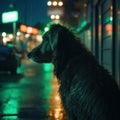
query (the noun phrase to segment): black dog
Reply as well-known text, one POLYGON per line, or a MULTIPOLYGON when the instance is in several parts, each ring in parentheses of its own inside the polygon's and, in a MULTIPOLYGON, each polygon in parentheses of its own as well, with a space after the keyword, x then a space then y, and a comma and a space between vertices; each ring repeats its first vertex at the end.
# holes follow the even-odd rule
POLYGON ((69 119, 70 120, 120 120, 120 95, 118 87, 115 81, 108 72, 109 71, 105 70, 102 66, 100 66, 98 62, 92 54, 92 53, 88 51, 80 41, 80 39, 75 36, 69 29, 61 25, 57 24, 53 24, 52 26, 51 24, 50 30, 43 35, 43 40, 42 44, 41 44, 32 50, 28 55, 28 57, 39 63, 52 62, 54 65, 54 70, 60 84, 60 88, 59 89, 63 105, 64 108, 69 119))

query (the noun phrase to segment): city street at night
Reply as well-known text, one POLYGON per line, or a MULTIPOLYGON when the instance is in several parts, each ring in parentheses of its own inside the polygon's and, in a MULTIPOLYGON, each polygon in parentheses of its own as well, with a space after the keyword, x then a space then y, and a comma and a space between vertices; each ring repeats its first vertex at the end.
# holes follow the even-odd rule
POLYGON ((120 0, 34 0, 0 0, 0 120, 120 120, 120 0))
POLYGON ((3 120, 63 120, 64 115, 60 102, 61 104, 60 98, 58 94, 58 85, 56 77, 53 74, 53 66, 50 64, 41 64, 34 63, 26 59, 22 61, 22 65, 17 70, 17 75, 11 75, 11 74, 7 72, 3 73, 3 71, 0 75, 0 119, 3 120))

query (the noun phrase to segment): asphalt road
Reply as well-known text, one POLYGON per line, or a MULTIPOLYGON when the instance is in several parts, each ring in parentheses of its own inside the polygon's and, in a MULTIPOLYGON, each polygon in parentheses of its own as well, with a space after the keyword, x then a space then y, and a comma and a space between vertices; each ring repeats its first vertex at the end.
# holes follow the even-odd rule
POLYGON ((0 73, 0 120, 64 120, 66 119, 61 105, 61 102, 58 91, 59 86, 56 78, 53 74, 53 66, 50 64, 40 64, 34 63, 28 60, 23 60, 22 63, 21 67, 17 70, 18 75, 12 75, 9 73, 4 72, 0 73))

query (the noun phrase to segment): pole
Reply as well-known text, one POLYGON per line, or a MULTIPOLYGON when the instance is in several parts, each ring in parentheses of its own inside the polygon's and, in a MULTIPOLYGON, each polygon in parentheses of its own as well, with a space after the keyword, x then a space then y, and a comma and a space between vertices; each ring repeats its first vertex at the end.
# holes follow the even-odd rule
POLYGON ((13 22, 13 30, 14 40, 14 44, 16 41, 16 22, 13 22))

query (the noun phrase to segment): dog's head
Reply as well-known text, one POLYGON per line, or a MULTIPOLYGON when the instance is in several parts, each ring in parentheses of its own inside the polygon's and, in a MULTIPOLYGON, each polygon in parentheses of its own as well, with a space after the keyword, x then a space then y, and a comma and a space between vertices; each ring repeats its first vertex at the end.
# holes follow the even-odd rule
POLYGON ((51 24, 49 31, 48 31, 44 34, 42 38, 43 38, 43 39, 42 43, 33 49, 28 53, 28 58, 29 58, 38 63, 51 63, 52 61, 54 52, 57 45, 59 33, 61 31, 63 31, 61 30, 65 28, 61 25, 59 24, 53 24, 52 26, 51 24))

